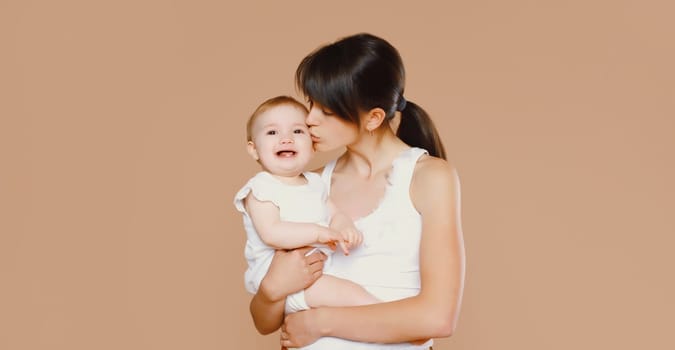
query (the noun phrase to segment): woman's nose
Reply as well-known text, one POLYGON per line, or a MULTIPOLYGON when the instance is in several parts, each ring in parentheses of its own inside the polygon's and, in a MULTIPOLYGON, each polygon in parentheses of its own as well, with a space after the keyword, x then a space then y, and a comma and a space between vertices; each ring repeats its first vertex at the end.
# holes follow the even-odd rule
POLYGON ((318 125, 318 110, 316 107, 312 106, 310 109, 305 121, 306 121, 306 124, 310 126, 314 126, 318 125))

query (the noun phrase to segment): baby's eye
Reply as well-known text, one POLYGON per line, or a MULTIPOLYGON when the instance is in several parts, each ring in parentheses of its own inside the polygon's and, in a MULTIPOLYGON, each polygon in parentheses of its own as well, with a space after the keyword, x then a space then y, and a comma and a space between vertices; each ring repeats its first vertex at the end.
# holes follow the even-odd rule
POLYGON ((266 135, 276 135, 276 130, 270 130, 266 132, 266 135))
POLYGON ((302 129, 295 129, 294 132, 296 134, 303 134, 306 132, 302 129))

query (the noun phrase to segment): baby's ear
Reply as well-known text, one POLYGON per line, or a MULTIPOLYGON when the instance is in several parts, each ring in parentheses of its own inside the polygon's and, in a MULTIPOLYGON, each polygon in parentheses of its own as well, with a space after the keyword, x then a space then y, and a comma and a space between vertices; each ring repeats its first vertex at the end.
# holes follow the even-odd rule
POLYGON ((259 154, 258 156, 257 150, 253 141, 248 141, 247 144, 247 151, 250 156, 255 160, 258 161, 259 159, 259 154))

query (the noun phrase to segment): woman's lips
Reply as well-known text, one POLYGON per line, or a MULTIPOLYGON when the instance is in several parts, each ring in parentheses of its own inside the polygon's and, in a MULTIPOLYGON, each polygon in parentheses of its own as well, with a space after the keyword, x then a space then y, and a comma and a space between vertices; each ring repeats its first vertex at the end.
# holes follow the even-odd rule
POLYGON ((317 142, 321 139, 320 138, 314 135, 311 135, 311 138, 312 142, 317 142))

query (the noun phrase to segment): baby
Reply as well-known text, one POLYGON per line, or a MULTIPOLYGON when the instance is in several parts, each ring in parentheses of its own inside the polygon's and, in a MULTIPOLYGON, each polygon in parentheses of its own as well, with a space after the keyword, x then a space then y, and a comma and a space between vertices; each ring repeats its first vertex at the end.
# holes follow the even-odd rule
MULTIPOLYGON (((355 228, 351 219, 338 211, 328 198, 326 185, 318 174, 303 171, 314 154, 312 142, 305 119, 308 112, 305 106, 291 97, 279 96, 265 101, 254 111, 247 124, 247 150, 251 157, 261 165, 263 170, 250 179, 236 195, 234 201, 237 210, 242 213, 247 237, 245 252, 248 268, 245 274, 246 288, 251 293, 256 293, 269 267, 276 249, 292 249, 313 245, 329 256, 339 246, 345 254, 362 243, 362 234, 355 228)), ((377 303, 377 299, 356 283, 324 273, 316 282, 305 290, 288 296, 286 300, 286 313, 294 312, 320 306, 345 306, 377 303)), ((324 265, 324 269, 331 263, 329 258, 324 265)))

